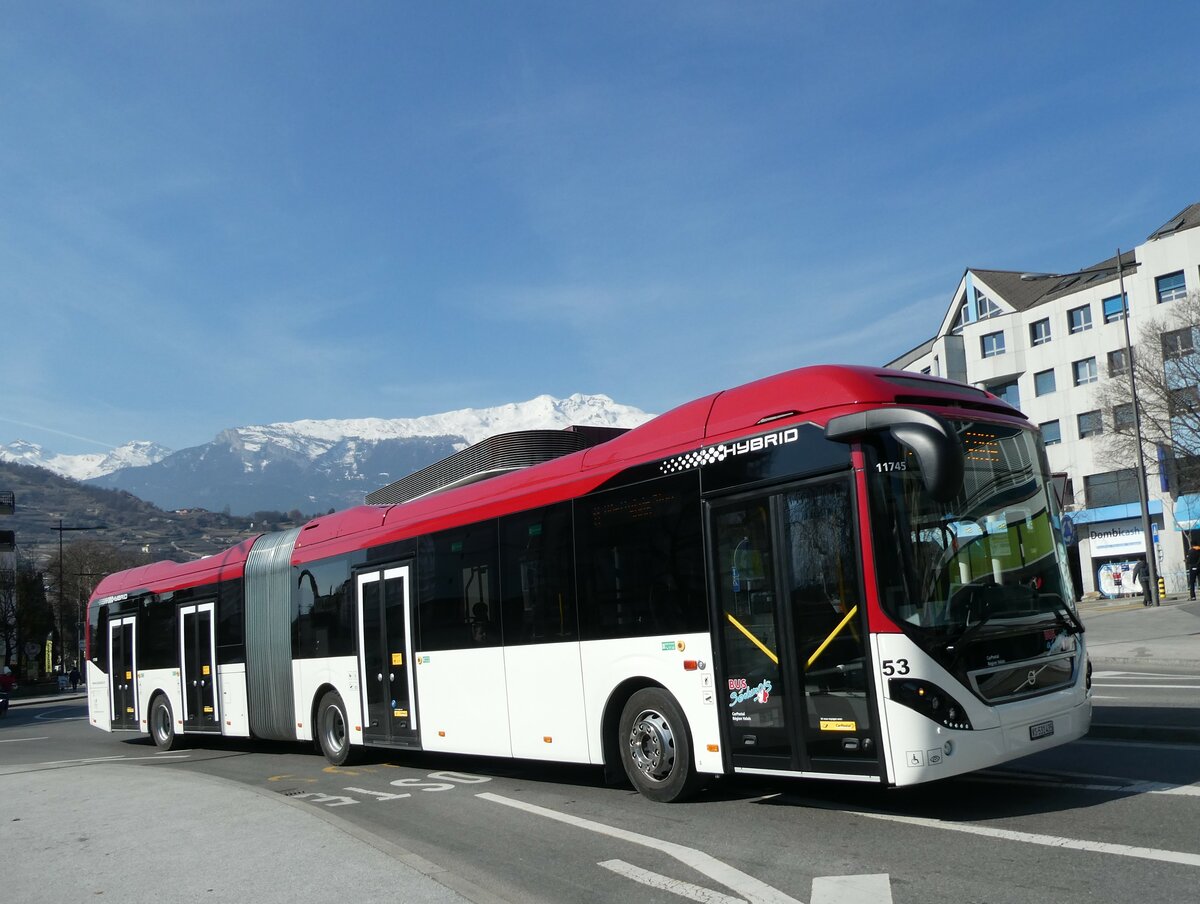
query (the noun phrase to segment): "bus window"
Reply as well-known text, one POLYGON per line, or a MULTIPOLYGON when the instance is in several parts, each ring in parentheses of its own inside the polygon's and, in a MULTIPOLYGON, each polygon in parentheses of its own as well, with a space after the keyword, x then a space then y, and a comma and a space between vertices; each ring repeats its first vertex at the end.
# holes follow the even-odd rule
POLYGON ((703 574, 703 560, 698 475, 693 472, 583 498, 577 504, 576 533, 583 639, 598 639, 705 631, 708 627, 703 574))
POLYGON ((421 539, 418 553, 420 650, 442 650, 501 645, 499 598, 497 587, 497 521, 488 521, 466 527, 446 531, 421 539))
POLYGON ((504 644, 552 643, 578 640, 578 631, 575 601, 571 509, 568 503, 503 518, 500 523, 501 551, 501 582, 504 644))

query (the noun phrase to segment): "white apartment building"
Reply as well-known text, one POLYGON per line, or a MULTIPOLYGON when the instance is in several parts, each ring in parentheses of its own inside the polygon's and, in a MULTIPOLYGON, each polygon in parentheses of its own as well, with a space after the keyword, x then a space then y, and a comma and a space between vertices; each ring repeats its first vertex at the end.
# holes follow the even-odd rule
MULTIPOLYGON (((1116 256, 1091 267, 1058 277, 1033 279, 1018 271, 966 269, 934 338, 885 365, 897 369, 934 374, 984 388, 1007 400, 1042 428, 1051 470, 1066 477, 1058 483, 1075 538, 1069 549, 1078 593, 1129 594, 1132 564, 1146 553, 1134 459, 1116 469, 1097 436, 1107 427, 1096 392, 1106 377, 1127 378, 1126 342, 1116 256)), ((1129 309, 1129 327, 1136 360, 1140 328, 1151 318, 1160 319, 1167 306, 1200 289, 1200 206, 1193 204, 1120 257, 1129 309)), ((1184 552, 1193 535, 1200 543, 1200 495, 1180 493, 1149 447, 1146 452, 1147 488, 1159 572, 1168 593, 1187 591, 1184 552)), ((1200 351, 1200 324, 1194 324, 1170 337, 1187 345, 1182 352, 1200 351)))

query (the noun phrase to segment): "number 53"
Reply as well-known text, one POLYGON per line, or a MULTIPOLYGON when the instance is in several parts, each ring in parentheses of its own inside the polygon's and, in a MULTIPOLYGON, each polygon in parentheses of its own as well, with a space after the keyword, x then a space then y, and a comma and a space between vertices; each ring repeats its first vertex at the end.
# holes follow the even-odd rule
POLYGON ((907 659, 901 658, 894 660, 884 660, 882 663, 882 670, 884 675, 890 677, 896 675, 906 675, 910 673, 909 663, 907 659))

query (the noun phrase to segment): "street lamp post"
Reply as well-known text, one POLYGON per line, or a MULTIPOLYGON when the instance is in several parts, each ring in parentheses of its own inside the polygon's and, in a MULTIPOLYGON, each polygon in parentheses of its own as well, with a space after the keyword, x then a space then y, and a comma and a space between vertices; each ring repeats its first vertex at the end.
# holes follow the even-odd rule
MULTIPOLYGON (((1156 551, 1154 545, 1146 484, 1147 478, 1144 456, 1140 413, 1137 395, 1129 322, 1130 311, 1128 298, 1125 290, 1121 252, 1118 247, 1116 257, 1116 268, 1122 305, 1125 346, 1125 356, 1133 415, 1134 437, 1137 454, 1137 481, 1139 493, 1140 515, 1150 581, 1149 594, 1154 605, 1160 605, 1158 590, 1158 569, 1156 551)), ((1032 280, 1058 278, 1096 273, 1110 273, 1112 268, 1090 268, 1070 274, 1044 274, 1026 273, 1021 275, 1021 280, 1032 280)))
MULTIPOLYGON (((107 525, 81 526, 64 526, 63 519, 59 519, 58 526, 49 528, 58 532, 59 557, 58 562, 58 588, 59 604, 58 621, 60 645, 65 647, 65 634, 63 628, 63 614, 65 606, 64 593, 64 557, 63 532, 69 532, 103 530, 107 529, 107 525)), ((66 663, 65 650, 60 650, 60 662, 63 674, 66 673, 66 663)), ((76 659, 81 663, 80 651, 76 649, 76 659)), ((76 646, 78 647, 79 636, 76 636, 76 646)))

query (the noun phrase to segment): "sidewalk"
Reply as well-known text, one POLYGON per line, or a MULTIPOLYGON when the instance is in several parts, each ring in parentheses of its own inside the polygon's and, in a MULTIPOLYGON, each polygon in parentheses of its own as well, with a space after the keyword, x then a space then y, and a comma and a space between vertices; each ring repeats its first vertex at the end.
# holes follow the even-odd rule
POLYGON ((129 904, 158 904, 165 899, 284 904, 328 896, 334 889, 353 889, 354 900, 363 904, 393 904, 398 900, 428 904, 496 901, 491 895, 422 858, 312 806, 204 773, 179 774, 167 769, 102 764, 70 769, 47 769, 0 774, 0 794, 4 801, 4 894, 6 899, 31 904, 116 900, 129 904))

